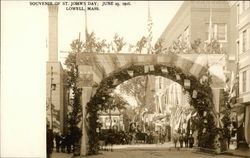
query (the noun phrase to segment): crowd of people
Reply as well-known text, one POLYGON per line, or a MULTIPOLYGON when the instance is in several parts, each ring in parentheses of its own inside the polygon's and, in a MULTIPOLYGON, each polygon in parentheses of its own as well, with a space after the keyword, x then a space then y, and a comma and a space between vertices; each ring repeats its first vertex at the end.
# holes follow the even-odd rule
POLYGON ((179 143, 179 146, 181 148, 185 147, 184 146, 184 144, 186 148, 192 148, 194 143, 194 137, 191 135, 188 136, 188 135, 184 133, 185 134, 181 133, 177 133, 173 135, 173 141, 176 149, 176 146, 177 148, 179 143))
POLYGON ((64 134, 58 133, 60 132, 54 133, 53 132, 53 131, 47 127, 47 158, 50 158, 53 150, 54 150, 55 147, 56 152, 68 153, 72 153, 73 151, 74 140, 73 135, 69 134, 71 133, 64 134))

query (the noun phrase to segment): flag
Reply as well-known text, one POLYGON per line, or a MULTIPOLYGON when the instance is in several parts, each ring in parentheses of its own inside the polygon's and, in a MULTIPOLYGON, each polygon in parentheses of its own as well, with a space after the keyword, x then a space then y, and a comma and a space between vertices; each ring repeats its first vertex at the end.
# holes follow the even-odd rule
POLYGON ((210 43, 213 37, 213 30, 212 17, 212 9, 210 5, 210 18, 209 22, 208 35, 208 42, 210 43))
POLYGON ((151 48, 152 34, 152 28, 153 24, 151 14, 150 16, 150 12, 149 1, 148 2, 148 34, 147 41, 148 49, 147 47, 148 51, 148 52, 146 53, 151 54, 151 48))
POLYGON ((235 76, 233 70, 231 73, 230 89, 230 98, 232 98, 236 96, 236 89, 238 88, 237 85, 237 78, 235 76))

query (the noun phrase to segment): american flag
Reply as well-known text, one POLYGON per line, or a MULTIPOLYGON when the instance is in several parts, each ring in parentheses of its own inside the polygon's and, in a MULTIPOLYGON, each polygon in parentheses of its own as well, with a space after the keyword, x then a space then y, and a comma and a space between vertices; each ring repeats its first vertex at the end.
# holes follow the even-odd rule
POLYGON ((148 54, 151 54, 151 49, 152 35, 152 28, 153 24, 152 19, 150 12, 149 1, 148 2, 148 33, 147 42, 148 48, 147 46, 148 52, 148 54))

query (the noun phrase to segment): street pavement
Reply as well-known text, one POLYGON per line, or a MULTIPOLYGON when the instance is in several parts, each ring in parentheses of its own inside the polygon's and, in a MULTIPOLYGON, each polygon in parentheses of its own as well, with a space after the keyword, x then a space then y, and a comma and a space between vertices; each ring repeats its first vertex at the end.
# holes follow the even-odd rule
POLYGON ((54 150, 51 156, 51 158, 72 158, 73 156, 73 154, 61 153, 62 152, 58 153, 55 151, 54 150))
POLYGON ((52 157, 53 158, 106 158, 210 158, 214 157, 219 158, 250 158, 250 151, 248 147, 248 149, 236 150, 230 150, 222 154, 214 155, 215 154, 210 154, 199 152, 194 148, 174 148, 172 143, 167 143, 163 144, 146 144, 124 145, 114 145, 113 147, 113 151, 100 151, 100 153, 96 155, 84 156, 73 156, 73 154, 59 153, 53 152, 52 157))

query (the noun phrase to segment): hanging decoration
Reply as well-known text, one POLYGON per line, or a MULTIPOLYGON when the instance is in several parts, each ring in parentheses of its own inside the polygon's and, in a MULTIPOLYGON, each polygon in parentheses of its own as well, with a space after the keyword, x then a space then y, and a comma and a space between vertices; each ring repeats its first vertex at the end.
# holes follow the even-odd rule
POLYGON ((119 84, 118 79, 116 77, 113 81, 113 85, 115 86, 119 84))
POLYGON ((168 71, 167 67, 161 67, 161 70, 162 72, 167 74, 168 72, 168 71))
POLYGON ((131 78, 132 76, 133 78, 134 72, 133 70, 127 70, 127 72, 131 78))
POLYGON ((207 114, 207 111, 204 111, 203 114, 204 118, 207 114))
POLYGON ((206 128, 204 128, 202 132, 202 133, 206 133, 206 128))
POLYGON ((185 89, 189 89, 191 85, 191 84, 190 80, 186 79, 184 79, 184 87, 185 89))
POLYGON ((192 96, 192 98, 197 98, 197 92, 198 91, 194 90, 192 96))
POLYGON ((176 80, 181 80, 181 78, 179 74, 176 74, 176 80))

